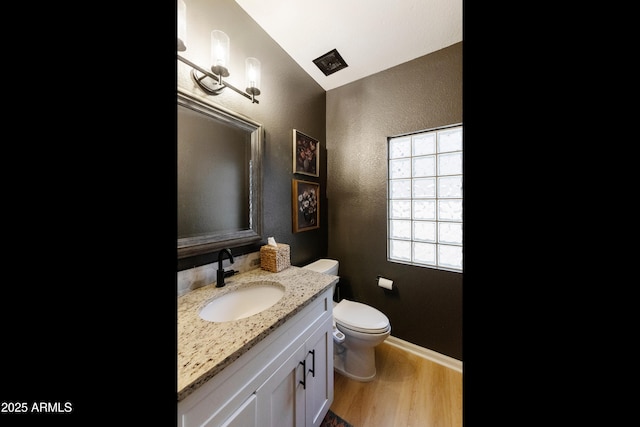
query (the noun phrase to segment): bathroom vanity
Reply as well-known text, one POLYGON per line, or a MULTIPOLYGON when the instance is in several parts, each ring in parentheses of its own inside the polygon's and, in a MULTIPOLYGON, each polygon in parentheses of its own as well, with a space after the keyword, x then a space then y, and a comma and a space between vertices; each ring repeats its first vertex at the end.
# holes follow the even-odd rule
POLYGON ((338 282, 338 277, 292 266, 276 274, 258 269, 230 277, 222 289, 211 285, 194 290, 178 298, 178 427, 209 426, 269 426, 273 427, 294 426, 319 426, 333 401, 332 287, 338 282), (242 289, 266 282, 276 283, 284 289, 283 297, 270 307, 250 316, 230 321, 214 322, 201 319, 199 311, 211 301, 242 289))

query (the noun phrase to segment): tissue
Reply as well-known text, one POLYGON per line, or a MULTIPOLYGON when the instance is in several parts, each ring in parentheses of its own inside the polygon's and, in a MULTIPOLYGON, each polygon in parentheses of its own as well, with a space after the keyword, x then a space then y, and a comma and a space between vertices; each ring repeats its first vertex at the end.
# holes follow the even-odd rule
POLYGON ((268 245, 272 246, 277 247, 277 244, 274 238, 272 237, 268 237, 268 242, 267 240, 268 245))
POLYGON ((382 277, 378 277, 378 286, 379 286, 386 289, 391 290, 393 289, 393 281, 382 277))

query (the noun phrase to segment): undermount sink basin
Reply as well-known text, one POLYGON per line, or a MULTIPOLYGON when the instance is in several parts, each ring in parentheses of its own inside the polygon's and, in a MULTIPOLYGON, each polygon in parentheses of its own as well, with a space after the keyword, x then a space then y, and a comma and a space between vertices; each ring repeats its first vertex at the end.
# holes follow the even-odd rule
POLYGON ((279 301, 284 295, 284 286, 276 282, 263 281, 245 283, 240 287, 221 296, 213 299, 200 310, 199 315, 204 320, 215 322, 224 322, 242 319, 259 313, 271 307, 279 301))

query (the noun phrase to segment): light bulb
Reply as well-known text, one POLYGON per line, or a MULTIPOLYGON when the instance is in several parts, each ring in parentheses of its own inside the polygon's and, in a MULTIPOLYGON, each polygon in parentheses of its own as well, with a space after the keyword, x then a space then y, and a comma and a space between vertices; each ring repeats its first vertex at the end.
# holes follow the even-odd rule
POLYGON ((251 94, 256 95, 260 94, 261 66, 261 62, 257 59, 252 57, 248 57, 245 61, 246 85, 246 89, 247 93, 251 94))
POLYGON ((177 30, 177 51, 186 51, 186 3, 182 0, 177 0, 177 11, 178 15, 177 30))
POLYGON ((224 77, 228 77, 229 75, 228 69, 229 61, 230 39, 224 32, 217 30, 211 31, 211 69, 214 74, 224 77))

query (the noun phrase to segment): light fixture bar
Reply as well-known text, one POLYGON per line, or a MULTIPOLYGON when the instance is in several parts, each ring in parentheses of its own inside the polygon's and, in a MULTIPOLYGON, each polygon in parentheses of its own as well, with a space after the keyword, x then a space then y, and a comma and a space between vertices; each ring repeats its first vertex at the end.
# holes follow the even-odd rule
POLYGON ((249 94, 235 87, 229 83, 225 81, 209 71, 206 70, 178 54, 177 57, 179 60, 188 65, 206 76, 199 77, 198 78, 192 70, 192 75, 201 88, 209 93, 216 95, 220 93, 223 88, 227 87, 250 100, 253 103, 259 103, 259 101, 255 98, 254 94, 249 94), (213 91, 202 86, 202 84, 198 81, 206 77, 212 78, 215 82, 221 86, 219 90, 213 91))

